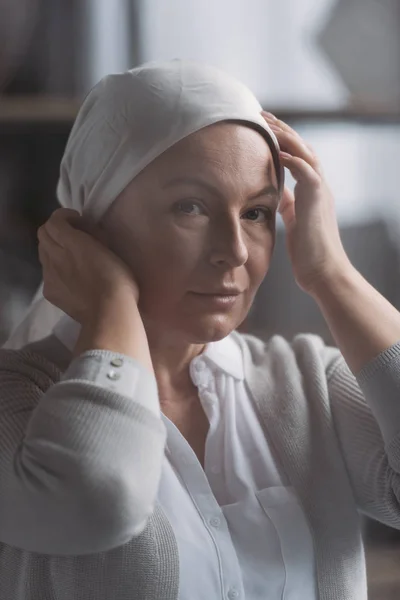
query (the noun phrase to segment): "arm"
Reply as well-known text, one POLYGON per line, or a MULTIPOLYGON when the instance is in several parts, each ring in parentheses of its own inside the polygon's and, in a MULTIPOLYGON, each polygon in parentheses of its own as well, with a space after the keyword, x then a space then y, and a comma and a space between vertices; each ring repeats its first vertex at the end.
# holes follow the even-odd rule
MULTIPOLYGON (((285 225, 287 247, 296 281, 303 290, 314 298, 321 310, 341 352, 327 370, 327 374, 333 419, 359 506, 373 516, 395 527, 400 527, 399 507, 400 491, 400 342, 400 313, 372 287, 351 264, 342 246, 335 211, 334 201, 315 153, 289 126, 273 117, 264 114, 273 129, 284 152, 279 153, 282 161, 297 182, 293 193, 286 188, 279 209, 285 225)), ((324 358, 329 363, 330 349, 324 358)))
POLYGON ((329 368, 327 374, 333 419, 358 505, 368 515, 389 525, 400 529, 400 323, 400 313, 382 296, 352 267, 338 274, 337 278, 317 287, 312 294, 323 313, 343 357, 339 356, 329 368))
POLYGON ((384 351, 400 340, 400 313, 374 288, 369 284, 355 268, 348 264, 327 280, 315 286, 311 294, 318 305, 340 350, 351 370, 355 374, 361 371, 364 366, 384 351))
POLYGON ((342 244, 335 212, 334 199, 326 181, 319 161, 312 149, 292 128, 269 113, 262 113, 276 135, 281 148, 280 157, 283 165, 289 169, 296 182, 294 193, 285 187, 279 208, 286 229, 286 244, 295 279, 300 288, 314 298, 323 314, 335 340, 350 369, 355 373, 371 360, 400 339, 400 313, 376 290, 368 283, 349 261, 342 244))
POLYGON ((390 526, 400 529, 400 431, 399 386, 396 382, 400 366, 400 344, 397 343, 368 364, 365 371, 356 378, 352 373, 338 350, 326 349, 330 364, 327 369, 327 379, 333 422, 351 482, 357 505, 365 514, 390 526), (385 407, 380 413, 376 411, 376 406, 385 407), (337 356, 331 361, 333 352, 337 356))
POLYGON ((83 354, 79 353, 58 382, 54 367, 40 356, 29 352, 0 350, 0 541, 30 551, 53 554, 85 554, 105 551, 125 543, 142 532, 153 509, 160 479, 166 434, 160 415, 156 381, 150 370, 141 364, 144 355, 142 333, 135 317, 127 321, 123 308, 114 303, 109 315, 102 314, 99 327, 84 328, 80 341, 83 354), (112 358, 121 358, 124 364, 120 368, 121 380, 114 383, 107 376, 112 358), (91 350, 97 342, 101 349, 91 350))

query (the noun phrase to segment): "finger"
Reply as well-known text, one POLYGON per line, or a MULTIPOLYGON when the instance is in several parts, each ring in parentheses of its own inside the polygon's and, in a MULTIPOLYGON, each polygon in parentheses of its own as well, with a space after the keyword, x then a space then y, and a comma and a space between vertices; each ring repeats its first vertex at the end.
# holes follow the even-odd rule
POLYGON ((278 140, 279 145, 282 151, 289 153, 304 160, 314 169, 319 173, 320 168, 318 160, 313 152, 311 151, 310 147, 305 144, 301 137, 289 131, 285 131, 279 128, 271 127, 272 131, 274 132, 278 140))
POLYGON ((298 156, 309 163, 321 176, 322 174, 322 170, 318 159, 312 146, 308 143, 292 128, 286 123, 278 119, 270 113, 263 111, 262 113, 269 126, 275 134, 282 150, 298 156))
POLYGON ((39 245, 46 246, 53 245, 51 244, 57 243, 57 241, 53 239, 49 232, 47 227, 47 223, 44 224, 38 228, 37 232, 37 236, 39 243, 39 245))
POLYGON ((60 236, 56 230, 50 226, 48 222, 47 222, 39 228, 37 232, 37 236, 40 244, 46 246, 47 248, 52 247, 58 247, 59 249, 64 248, 60 239, 60 236))
POLYGON ((65 225, 68 224, 71 226, 77 226, 82 219, 82 217, 78 211, 70 209, 61 208, 54 211, 47 222, 57 227, 65 228, 65 225))
POLYGON ((300 134, 284 121, 283 121, 279 119, 274 115, 265 111, 262 111, 262 114, 267 122, 270 126, 272 125, 281 129, 282 130, 292 134, 301 138, 300 134))
POLYGON ((286 186, 285 186, 283 191, 281 200, 279 205, 278 212, 281 213, 286 210, 286 207, 291 204, 294 203, 295 200, 293 192, 286 186))
POLYGON ((75 226, 82 218, 79 212, 75 210, 71 209, 63 208, 59 208, 54 211, 51 215, 46 224, 51 224, 55 228, 60 227, 65 229, 65 224, 75 226))
POLYGON ((54 247, 51 240, 49 244, 44 241, 44 236, 41 232, 38 248, 38 252, 39 260, 42 266, 43 271, 47 270, 49 264, 51 264, 51 255, 54 255, 54 250, 53 253, 50 249, 54 247))
POLYGON ((295 198, 293 193, 290 189, 285 186, 282 197, 279 207, 278 211, 282 217, 285 224, 286 225, 292 222, 295 218, 295 198))
POLYGON ((281 151, 280 156, 283 165, 290 170, 291 173, 298 184, 309 185, 313 187, 321 185, 321 177, 309 163, 301 158, 281 151))
POLYGON ((76 210, 62 207, 57 209, 52 213, 51 218, 56 220, 60 219, 64 220, 68 220, 70 218, 74 218, 79 217, 81 216, 79 212, 76 210))
POLYGON ((62 249, 64 248, 62 244, 59 240, 59 236, 55 235, 48 226, 48 223, 43 224, 37 231, 37 237, 39 241, 39 247, 41 246, 45 248, 49 251, 49 249, 56 249, 54 248, 62 249))
POLYGON ((64 247, 67 240, 71 235, 71 228, 76 229, 74 230, 85 229, 79 225, 81 225, 82 219, 81 215, 75 210, 61 208, 54 211, 44 226, 51 237, 59 246, 64 247))
POLYGON ((48 255, 42 244, 39 244, 38 248, 38 252, 39 260, 43 268, 45 267, 45 264, 47 264, 48 256, 48 255))
POLYGON ((291 130, 293 131, 289 125, 283 121, 279 119, 274 115, 271 113, 266 111, 262 111, 261 113, 264 118, 268 123, 276 126, 281 128, 285 130, 291 130))
POLYGON ((285 132, 294 136, 300 140, 303 144, 307 146, 307 145, 301 137, 299 133, 291 127, 285 122, 280 120, 271 113, 267 113, 263 111, 263 115, 268 125, 272 129, 276 129, 279 131, 285 132))

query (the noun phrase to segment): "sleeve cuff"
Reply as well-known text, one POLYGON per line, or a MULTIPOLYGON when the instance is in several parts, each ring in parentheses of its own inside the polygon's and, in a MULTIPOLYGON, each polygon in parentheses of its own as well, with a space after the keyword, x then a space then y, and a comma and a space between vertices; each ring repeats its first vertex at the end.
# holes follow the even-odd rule
POLYGON ((371 409, 373 414, 379 425, 386 444, 390 443, 400 432, 400 342, 398 342, 384 351, 366 365, 356 376, 359 385, 371 409))
POLYGON ((81 380, 111 391, 131 398, 157 415, 160 416, 160 408, 156 383, 154 376, 146 368, 133 358, 106 350, 89 350, 73 360, 62 376, 60 381, 75 380, 81 380))
POLYGON ((380 354, 367 363, 355 376, 359 382, 365 383, 376 375, 380 371, 390 366, 390 363, 394 362, 400 358, 400 341, 399 341, 380 353, 380 354))

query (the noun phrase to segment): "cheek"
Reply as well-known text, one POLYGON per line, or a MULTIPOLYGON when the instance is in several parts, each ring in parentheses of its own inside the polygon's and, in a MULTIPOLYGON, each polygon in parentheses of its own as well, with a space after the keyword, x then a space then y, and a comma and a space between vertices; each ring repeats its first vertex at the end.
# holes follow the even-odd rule
POLYGON ((181 237, 160 232, 160 235, 149 240, 143 240, 139 250, 136 255, 131 257, 132 268, 138 279, 138 283, 149 289, 162 291, 169 295, 179 288, 180 283, 188 280, 197 267, 202 257, 201 248, 194 235, 192 240, 181 239, 181 237))
POLYGON ((258 244, 250 248, 249 249, 249 256, 247 264, 247 269, 251 283, 252 288, 258 288, 268 272, 272 259, 275 242, 274 236, 270 236, 263 244, 258 244))

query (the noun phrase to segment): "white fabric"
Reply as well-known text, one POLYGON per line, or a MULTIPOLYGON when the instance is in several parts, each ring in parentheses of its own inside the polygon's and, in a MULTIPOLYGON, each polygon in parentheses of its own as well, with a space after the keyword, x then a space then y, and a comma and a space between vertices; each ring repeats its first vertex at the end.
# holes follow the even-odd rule
MULTIPOLYGON (((194 62, 175 59, 167 62, 153 62, 123 73, 106 76, 88 94, 79 112, 71 132, 61 164, 57 193, 59 203, 65 207, 75 209, 95 222, 99 220, 130 181, 158 156, 181 139, 211 124, 232 119, 248 123, 262 133, 271 149, 278 175, 279 187, 282 192, 284 174, 278 156, 279 145, 274 134, 260 114, 262 107, 248 88, 240 82, 214 67, 194 62)), ((21 324, 14 331, 3 347, 17 348, 48 335, 63 313, 43 298, 41 285, 36 296, 21 324)))
MULTIPOLYGON (((191 447, 175 425, 162 413, 162 417, 167 429, 166 449, 158 495, 158 499, 173 528, 177 540, 180 560, 180 583, 179 600, 305 600, 317 600, 316 577, 312 538, 303 512, 293 490, 280 475, 263 430, 254 404, 245 386, 242 353, 232 335, 220 341, 208 344, 203 354, 195 358, 190 365, 190 375, 199 392, 199 398, 211 425, 206 441, 204 470, 191 447)), ((72 352, 79 333, 79 325, 66 316, 55 328, 54 333, 72 352)), ((120 382, 108 383, 114 391, 120 382)))

